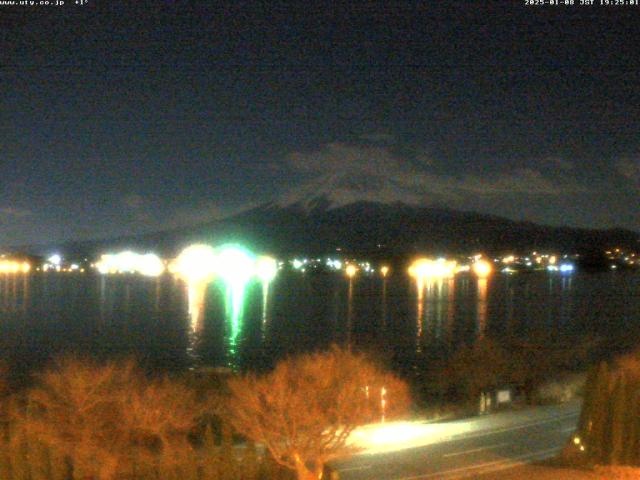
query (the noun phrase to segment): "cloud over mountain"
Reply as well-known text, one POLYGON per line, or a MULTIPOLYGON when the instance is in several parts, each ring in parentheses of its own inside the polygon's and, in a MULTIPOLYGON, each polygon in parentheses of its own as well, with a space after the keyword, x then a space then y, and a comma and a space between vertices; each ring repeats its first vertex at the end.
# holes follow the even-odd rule
POLYGON ((285 168, 299 176, 301 182, 289 190, 280 200, 281 204, 300 203, 319 195, 326 196, 335 207, 358 201, 401 202, 418 205, 443 204, 456 208, 484 199, 490 200, 513 195, 536 198, 545 197, 560 197, 568 194, 584 192, 585 188, 569 179, 561 177, 552 178, 533 168, 520 168, 484 174, 473 172, 456 175, 437 173, 430 163, 421 158, 415 159, 405 158, 387 146, 332 143, 313 151, 292 153, 285 158, 285 168))

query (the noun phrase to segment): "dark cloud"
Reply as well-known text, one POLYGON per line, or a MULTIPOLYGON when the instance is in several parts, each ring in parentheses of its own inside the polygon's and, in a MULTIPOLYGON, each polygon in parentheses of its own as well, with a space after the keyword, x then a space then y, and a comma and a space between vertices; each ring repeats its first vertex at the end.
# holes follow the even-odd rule
POLYGON ((392 134, 388 133, 370 133, 366 134, 360 135, 360 140, 376 144, 394 144, 397 140, 396 136, 392 134))
POLYGON ((552 167, 565 172, 572 171, 576 166, 570 161, 564 158, 556 157, 548 158, 548 162, 552 167))
POLYGON ((130 194, 124 196, 122 200, 123 204, 130 209, 135 210, 140 210, 145 204, 144 196, 134 193, 130 194))
POLYGON ((522 168, 486 174, 474 173, 455 175, 435 173, 424 160, 418 166, 413 162, 394 153, 389 147, 352 145, 343 143, 333 143, 311 152, 298 152, 287 156, 285 160, 286 168, 300 175, 303 179, 282 198, 283 203, 301 202, 308 197, 323 194, 327 196, 337 205, 363 200, 372 201, 394 202, 398 201, 411 204, 427 205, 436 203, 457 206, 465 205, 479 197, 499 197, 522 196, 542 200, 547 197, 559 197, 586 191, 585 187, 570 179, 549 178, 534 168, 522 168))
POLYGON ((12 218, 21 218, 30 216, 34 213, 27 209, 18 208, 14 207, 0 207, 0 216, 12 218))

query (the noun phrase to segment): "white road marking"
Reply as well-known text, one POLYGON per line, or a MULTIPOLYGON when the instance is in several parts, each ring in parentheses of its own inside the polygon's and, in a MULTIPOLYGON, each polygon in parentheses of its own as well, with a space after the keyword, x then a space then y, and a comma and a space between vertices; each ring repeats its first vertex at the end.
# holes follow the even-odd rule
POLYGON ((512 444, 507 442, 508 443, 501 443, 473 449, 457 452, 445 454, 444 453, 443 457, 451 457, 463 455, 470 453, 473 453, 481 451, 488 450, 512 444))

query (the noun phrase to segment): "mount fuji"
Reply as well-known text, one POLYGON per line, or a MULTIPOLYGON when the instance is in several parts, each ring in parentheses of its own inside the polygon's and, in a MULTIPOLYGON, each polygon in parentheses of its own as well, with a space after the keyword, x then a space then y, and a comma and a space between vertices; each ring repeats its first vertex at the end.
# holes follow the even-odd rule
MULTIPOLYGON (((640 246, 640 236, 637 232, 621 229, 599 230, 549 226, 468 211, 460 211, 441 207, 414 205, 397 201, 385 202, 357 198, 358 185, 353 183, 347 186, 339 180, 310 186, 275 202, 266 203, 233 216, 200 224, 142 235, 88 242, 82 242, 61 246, 63 251, 92 255, 119 248, 134 248, 157 251, 165 255, 174 255, 190 242, 217 244, 230 242, 243 244, 255 250, 284 256, 297 254, 316 255, 337 253, 365 255, 372 259, 409 257, 419 253, 430 254, 493 252, 521 252, 535 250, 550 250, 568 252, 593 252, 615 247, 637 250, 640 246)), ((50 248, 29 248, 30 253, 50 252, 50 248)), ((371 192, 371 185, 364 185, 361 192, 371 192)))

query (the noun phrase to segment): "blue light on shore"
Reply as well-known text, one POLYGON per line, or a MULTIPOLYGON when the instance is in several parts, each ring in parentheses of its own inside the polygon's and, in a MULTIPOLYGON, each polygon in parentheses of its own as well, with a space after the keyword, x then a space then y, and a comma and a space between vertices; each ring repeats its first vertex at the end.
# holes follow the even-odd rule
POLYGON ((573 264, 572 264, 565 263, 560 265, 559 269, 561 273, 570 273, 574 272, 575 268, 573 264))

